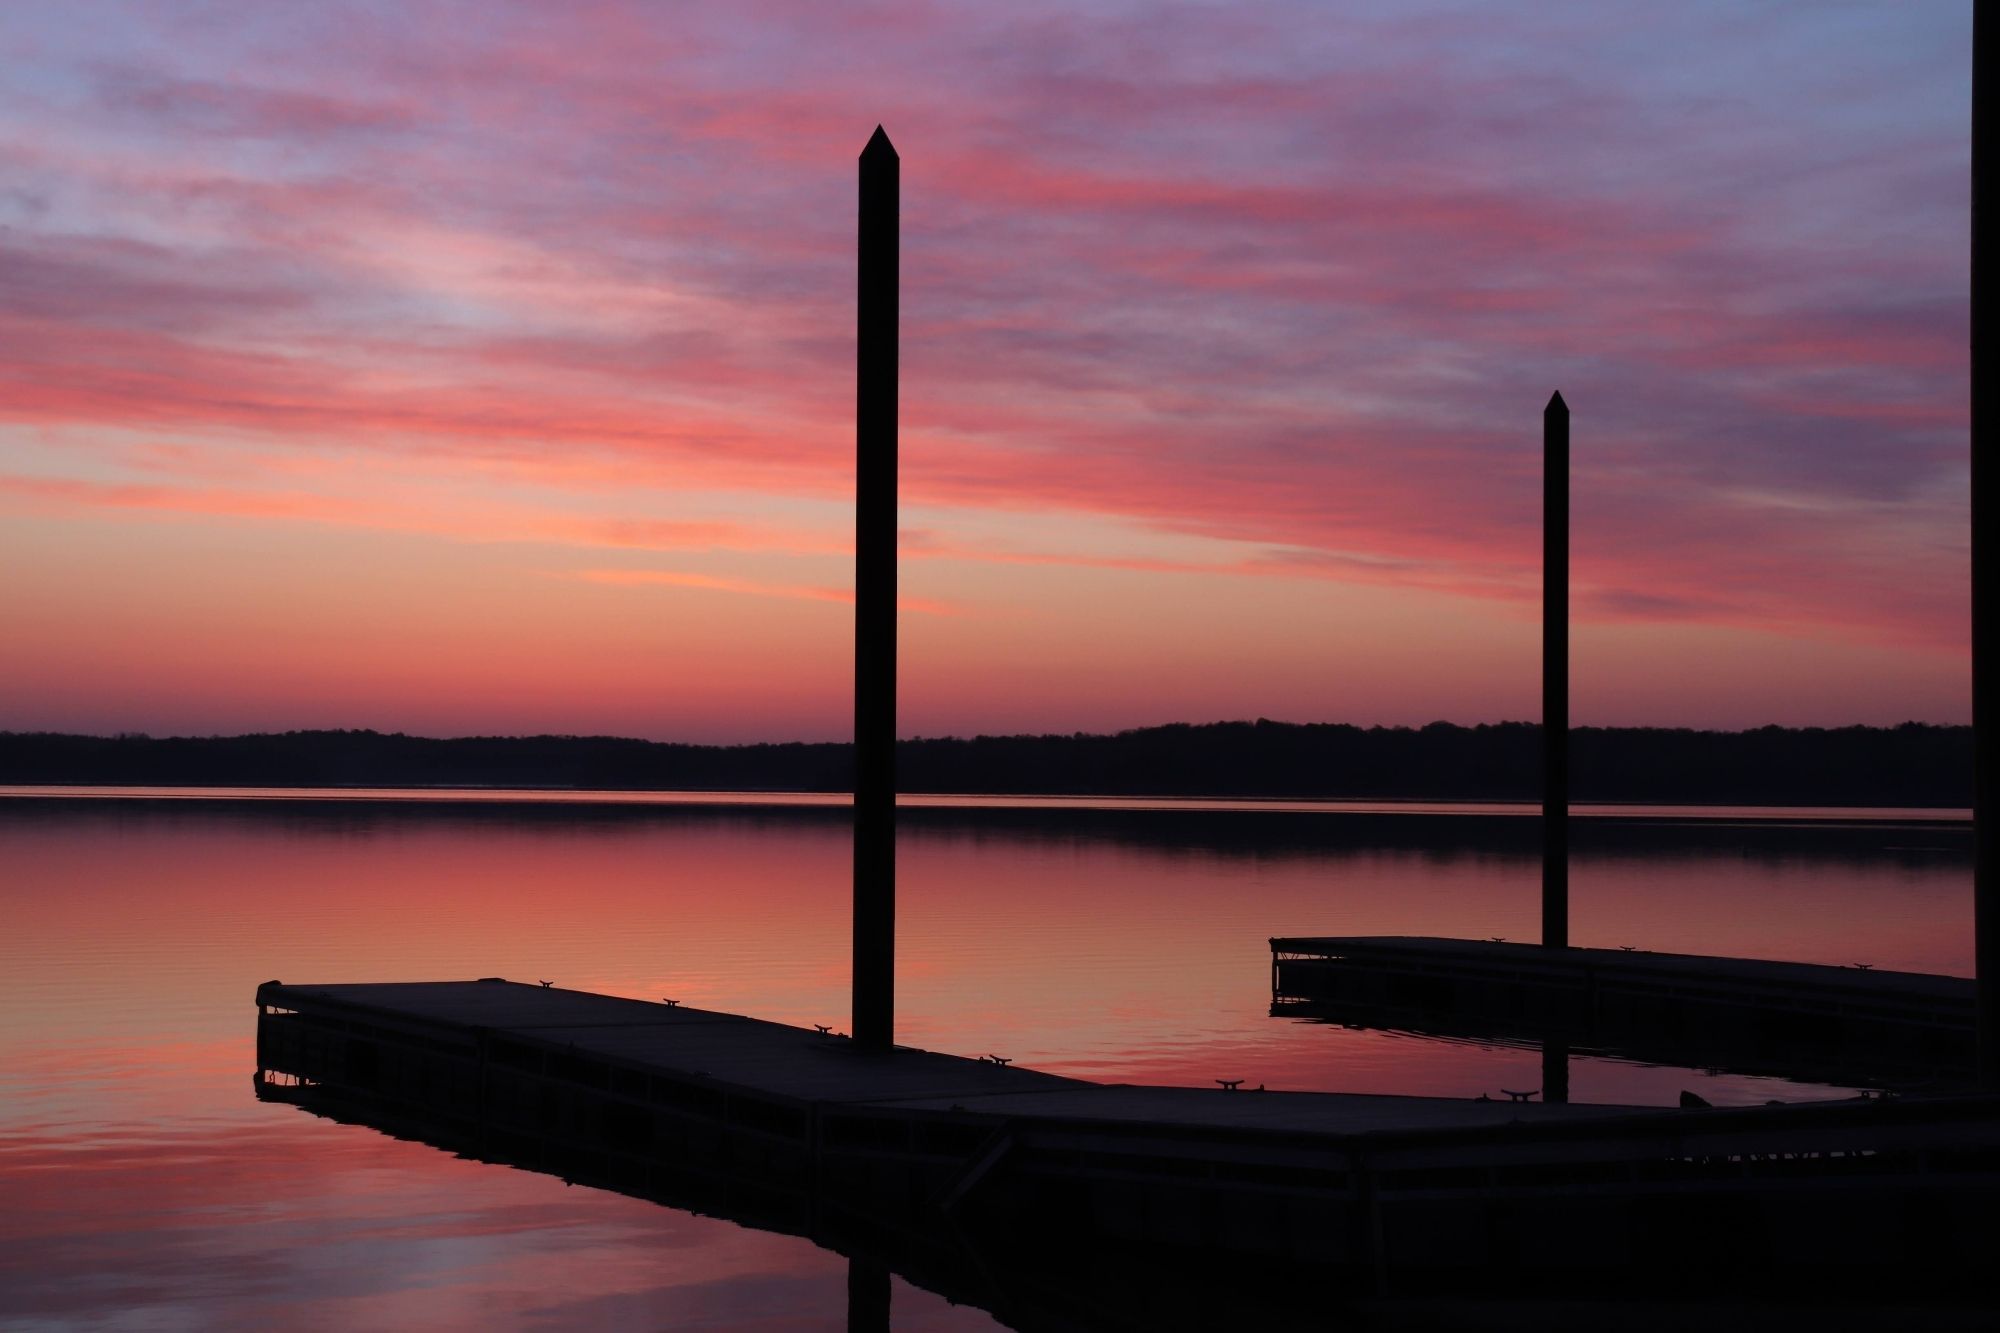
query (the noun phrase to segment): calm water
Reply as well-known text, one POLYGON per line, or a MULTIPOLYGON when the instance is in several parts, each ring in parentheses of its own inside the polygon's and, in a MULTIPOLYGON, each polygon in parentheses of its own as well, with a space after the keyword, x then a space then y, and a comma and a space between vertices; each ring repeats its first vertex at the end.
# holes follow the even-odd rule
MULTIPOLYGON (((319 802, 0 798, 0 1320, 19 1328, 842 1328, 847 1261, 811 1244, 447 1154, 252 1099, 256 983, 503 976, 846 1027, 848 843, 843 810, 818 798, 765 809, 716 800, 617 805, 573 797, 500 803, 352 799, 319 802)), ((1223 1076, 1290 1088, 1470 1095, 1540 1082, 1536 1054, 1269 1018, 1269 936, 1288 934, 1439 934, 1533 939, 1537 918, 1536 826, 1510 806, 1449 815, 1430 807, 1024 802, 984 810, 944 800, 910 811, 900 843, 899 1038, 1106 1080, 1203 1083, 1223 1076)), ((1655 809, 1580 824, 1572 912, 1574 941, 1970 974, 1970 839, 1964 822, 1738 811, 1717 822, 1683 822, 1655 809)), ((1719 1104, 1810 1095, 1800 1084, 1578 1059, 1572 1077, 1575 1099, 1669 1103, 1686 1087, 1719 1104)), ((895 1280, 895 1328, 986 1328, 991 1317, 895 1280)))

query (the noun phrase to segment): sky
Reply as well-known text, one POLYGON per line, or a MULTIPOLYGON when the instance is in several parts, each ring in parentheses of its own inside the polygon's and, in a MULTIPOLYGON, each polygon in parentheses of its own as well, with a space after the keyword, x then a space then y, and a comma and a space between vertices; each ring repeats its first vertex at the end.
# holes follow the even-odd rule
POLYGON ((1968 720, 1968 5, 1961 3, 1597 3, 721 4, 13 0, 0 20, 0 728, 200 734, 331 726, 442 734, 560 732, 710 741, 845 738, 851 731, 854 159, 879 121, 902 153, 901 733, 1088 731, 1236 717, 1399 725, 1539 716, 1540 409, 1558 388, 1573 409, 1573 722, 1714 727, 1968 720))

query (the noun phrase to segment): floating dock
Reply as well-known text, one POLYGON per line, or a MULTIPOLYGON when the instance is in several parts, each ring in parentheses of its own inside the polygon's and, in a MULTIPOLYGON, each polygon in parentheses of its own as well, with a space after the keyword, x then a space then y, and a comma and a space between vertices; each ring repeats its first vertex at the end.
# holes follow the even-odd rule
POLYGON ((729 1198, 764 1215, 847 1218, 851 1228, 929 1238, 1023 1237, 1184 1262, 1335 1276, 1353 1291, 1581 1291, 1673 1282, 1676 1290, 1786 1289, 1808 1271, 1840 1288, 1966 1289, 2000 1241, 2000 1098, 1867 1099, 1718 1111, 1090 1083, 998 1063, 904 1048, 872 1053, 834 1034, 681 1006, 488 979, 468 982, 259 987, 259 1089, 295 1101, 322 1089, 442 1124, 486 1155, 559 1156, 631 1191, 729 1198))
POLYGON ((1596 948, 1549 949, 1535 944, 1422 937, 1284 937, 1271 939, 1273 1013, 1461 1037, 1562 1040, 1576 1047, 1651 1062, 1870 1087, 1964 1086, 1973 1072, 1975 983, 1969 979, 1865 968, 1596 948))

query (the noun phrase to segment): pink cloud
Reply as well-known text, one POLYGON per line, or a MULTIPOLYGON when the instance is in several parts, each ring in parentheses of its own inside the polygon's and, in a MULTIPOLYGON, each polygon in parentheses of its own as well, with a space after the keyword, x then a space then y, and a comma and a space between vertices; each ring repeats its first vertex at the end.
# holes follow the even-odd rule
MULTIPOLYGON (((1779 152, 1693 90, 1682 98, 1533 53, 1632 38, 1573 15, 1494 18, 1490 55, 1439 42, 1425 14, 1311 23, 1278 11, 1186 9, 1171 31, 1124 18, 1023 12, 968 25, 950 5, 842 11, 760 1, 757 22, 586 5, 558 18, 502 2, 472 34, 414 15, 395 32, 306 13, 235 31, 224 5, 207 47, 120 64, 81 44, 74 92, 36 85, 34 114, 0 129, 19 204, 0 257, 0 423, 159 437, 161 485, 105 481, 108 463, 10 488, 15 502, 392 525, 660 550, 837 552, 842 534, 567 511, 577 493, 713 489, 834 500, 851 487, 852 155, 874 119, 887 120, 905 155, 904 500, 1004 514, 1070 513, 1250 545, 1237 564, 972 547, 942 532, 928 554, 994 561, 1352 580, 1524 603, 1538 590, 1536 413, 1559 386, 1577 409, 1576 569, 1583 617, 1755 625, 1954 653, 1964 642, 1963 124, 1900 92, 1863 124, 1847 108, 1910 86, 1895 46, 1815 55, 1846 91, 1833 103, 1817 84, 1773 105, 1742 88, 1779 152), (540 492, 519 511, 431 516, 353 499, 297 461, 324 449, 540 492), (211 438, 274 460, 255 476, 195 486, 211 438), (265 57, 304 44, 320 54, 309 68, 265 57)), ((1715 20, 1740 41, 1772 42, 1807 17, 1715 20)), ((1659 77, 1708 78, 1694 45, 1659 77)), ((1657 41, 1693 41, 1671 15, 1658 15, 1657 41)))
MULTIPOLYGON (((574 572, 571 576, 585 581, 624 587, 665 586, 725 592, 761 597, 852 603, 855 595, 850 588, 778 584, 743 578, 651 569, 591 569, 574 572)), ((898 597, 898 610, 907 612, 936 615, 957 615, 956 608, 937 600, 898 597)))

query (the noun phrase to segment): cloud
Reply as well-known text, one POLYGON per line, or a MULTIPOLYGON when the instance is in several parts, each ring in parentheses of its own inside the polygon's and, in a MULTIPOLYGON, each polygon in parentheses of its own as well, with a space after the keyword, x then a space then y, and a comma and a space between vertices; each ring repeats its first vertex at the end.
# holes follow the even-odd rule
MULTIPOLYGON (((542 539, 663 550, 837 552, 842 537, 669 517, 602 518, 602 496, 725 488, 791 501, 840 499, 851 486, 852 154, 879 118, 904 152, 903 495, 907 503, 1000 515, 1066 513, 1154 533, 1164 553, 1187 535, 1245 544, 1240 573, 1377 582, 1522 604, 1539 591, 1537 412, 1556 386, 1575 408, 1577 613, 1586 617, 1758 625, 1956 653, 1965 643, 1966 271, 1962 72, 1912 82, 1959 49, 1964 19, 1881 6, 1865 41, 1840 15, 1711 7, 1611 23, 1591 7, 1452 12, 1411 9, 1174 6, 1160 14, 891 5, 835 11, 764 0, 728 14, 494 3, 472 29, 413 14, 388 31, 360 15, 217 5, 196 40, 139 11, 116 57, 84 22, 44 16, 46 55, 1 117, 0 422, 220 442, 281 458, 366 455, 540 493, 517 512, 430 520, 466 533, 524 526, 542 539)), ((40 503, 232 512, 330 522, 424 522, 309 482, 102 491, 109 449, 34 492, 40 503)), ((1066 554, 937 534, 913 555, 1186 572, 1176 554, 1066 554)), ((827 593, 744 578, 721 590, 798 598, 827 593)))
POLYGON ((420 103, 413 99, 378 101, 240 82, 181 78, 140 66, 102 66, 97 72, 101 104, 160 125, 195 133, 287 140, 353 133, 409 130, 421 121, 420 103))
MULTIPOLYGON (((623 587, 661 586, 715 591, 762 597, 852 603, 855 596, 851 588, 823 586, 778 584, 749 579, 687 572, 650 569, 587 569, 567 575, 584 581, 623 587)), ((898 611, 935 615, 955 615, 958 610, 946 603, 928 599, 898 597, 898 611)))

